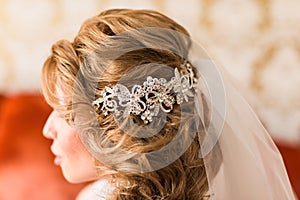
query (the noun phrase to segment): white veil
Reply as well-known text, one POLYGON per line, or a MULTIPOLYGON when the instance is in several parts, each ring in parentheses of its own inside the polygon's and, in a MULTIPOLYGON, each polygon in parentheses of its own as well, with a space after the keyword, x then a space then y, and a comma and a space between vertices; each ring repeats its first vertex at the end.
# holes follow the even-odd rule
MULTIPOLYGON (((186 36, 173 30, 158 28, 144 28, 125 32, 115 37, 121 44, 118 52, 95 52, 94 59, 87 59, 84 65, 99 65, 98 70, 86 72, 79 72, 78 79, 84 79, 85 91, 81 91, 80 86, 75 93, 86 93, 87 98, 83 95, 77 95, 73 101, 76 112, 75 124, 80 131, 80 137, 93 156, 108 165, 121 168, 125 162, 129 172, 145 172, 161 168, 169 164, 182 155, 200 127, 205 128, 205 135, 198 135, 201 148, 199 155, 203 158, 209 185, 209 193, 210 199, 246 199, 257 200, 276 199, 280 200, 287 199, 295 199, 282 158, 273 141, 249 105, 238 92, 231 81, 231 77, 221 66, 217 66, 206 54, 203 48, 186 36), (194 115, 192 126, 189 137, 181 137, 184 128, 179 130, 172 147, 150 154, 138 154, 117 148, 106 139, 101 128, 97 124, 92 103, 95 99, 94 91, 97 86, 96 74, 101 75, 107 66, 100 66, 104 59, 112 60, 129 51, 142 48, 159 48, 176 53, 192 64, 198 77, 193 107, 187 111, 183 111, 182 117, 185 124, 189 124, 190 114, 194 115), (164 46, 164 42, 170 38, 176 40, 180 47, 164 46), (188 43, 190 48, 186 55, 181 48, 181 43, 188 43), (166 38, 166 40, 155 40, 154 34, 160 38, 166 38), (138 35, 139 42, 132 42, 138 35), (209 112, 204 111, 204 104, 208 108, 209 112), (102 55, 101 60, 97 60, 97 55, 102 55), (151 36, 140 39, 144 35, 151 36), (85 119, 90 116, 89 120, 85 119)), ((157 116, 153 123, 159 126, 143 126, 138 132, 149 133, 153 135, 165 120, 165 116, 157 116)), ((138 79, 136 74, 130 72, 128 77, 122 83, 138 79)), ((140 77, 142 81, 146 77, 140 77)), ((114 44, 110 42, 107 46, 114 44)), ((181 106, 185 108, 184 102, 181 106)), ((171 73, 167 69, 166 73, 171 73)), ((164 75, 164 71, 160 75, 164 75)))
MULTIPOLYGON (((269 135, 249 105, 232 84, 230 81, 230 75, 218 67, 219 71, 223 81, 225 91, 226 113, 224 117, 224 124, 217 140, 219 149, 212 148, 211 151, 218 151, 215 153, 210 152, 215 156, 206 158, 204 155, 206 171, 208 176, 211 199, 279 199, 295 199, 289 180, 282 158, 277 148, 269 135), (221 159, 221 165, 219 170, 216 175, 214 163, 218 163, 221 159)), ((210 61, 206 61, 201 71, 204 71, 203 68, 207 68, 214 64, 210 61)), ((216 109, 219 115, 223 115, 223 110, 219 111, 216 109)), ((202 148, 203 154, 206 154, 206 147, 202 148)))
POLYGON ((210 99, 209 108, 212 112, 210 122, 206 129, 208 132, 209 141, 202 140, 202 155, 204 159, 207 176, 208 176, 211 199, 292 199, 296 198, 294 194, 280 153, 269 134, 265 129, 252 109, 246 101, 237 90, 235 84, 238 82, 233 83, 233 79, 230 75, 221 65, 217 65, 212 61, 198 44, 193 43, 189 56, 193 65, 201 74, 204 84, 198 84, 198 88, 203 92, 206 100, 210 99), (217 172, 215 163, 221 163, 220 167, 217 172), (211 133, 209 130, 211 125, 213 127, 211 133), (218 148, 212 147, 218 143, 218 148), (214 156, 205 156, 209 154, 214 156))

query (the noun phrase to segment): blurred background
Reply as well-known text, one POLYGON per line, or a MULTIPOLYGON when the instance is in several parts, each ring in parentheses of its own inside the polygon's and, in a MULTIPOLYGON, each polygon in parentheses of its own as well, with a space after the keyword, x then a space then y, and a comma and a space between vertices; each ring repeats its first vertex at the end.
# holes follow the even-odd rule
POLYGON ((73 40, 81 24, 88 18, 108 8, 120 8, 153 9, 164 13, 174 19, 188 29, 195 40, 204 46, 208 53, 226 68, 239 82, 244 94, 275 141, 283 155, 291 181, 298 195, 300 194, 300 57, 300 1, 294 0, 287 1, 279 0, 146 0, 87 0, 83 1, 63 0, 0 0, 0 199, 74 199, 77 192, 85 185, 72 185, 65 182, 58 168, 53 166, 53 158, 49 150, 50 142, 41 137, 42 126, 51 109, 45 104, 40 93, 40 74, 43 63, 49 54, 51 46, 56 40, 63 39, 73 40))

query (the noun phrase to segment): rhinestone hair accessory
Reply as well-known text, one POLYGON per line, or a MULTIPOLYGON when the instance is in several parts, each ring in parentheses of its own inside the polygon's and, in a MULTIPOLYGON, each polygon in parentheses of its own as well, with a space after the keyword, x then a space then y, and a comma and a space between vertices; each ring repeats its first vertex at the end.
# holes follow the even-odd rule
POLYGON ((152 121, 153 117, 157 116, 160 110, 167 113, 171 112, 175 103, 180 104, 185 101, 188 102, 188 97, 194 96, 192 90, 197 80, 194 75, 190 62, 185 62, 185 74, 181 74, 177 68, 174 69, 174 76, 168 81, 164 78, 155 78, 148 76, 146 81, 141 85, 134 85, 130 92, 128 88, 120 83, 112 87, 107 87, 101 92, 101 96, 93 102, 93 104, 97 110, 102 110, 105 116, 107 116, 109 112, 113 112, 118 116, 122 115, 124 118, 129 116, 131 114, 136 115, 140 115, 141 120, 146 124, 152 121), (124 110, 122 111, 119 109, 121 106, 124 110))

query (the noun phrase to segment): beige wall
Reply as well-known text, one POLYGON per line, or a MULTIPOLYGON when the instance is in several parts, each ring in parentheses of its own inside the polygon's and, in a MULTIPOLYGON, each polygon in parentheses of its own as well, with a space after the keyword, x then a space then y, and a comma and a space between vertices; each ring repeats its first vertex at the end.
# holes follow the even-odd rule
POLYGON ((65 0, 0 0, 0 92, 34 91, 39 89, 39 77, 42 64, 49 52, 50 46, 53 42, 61 38, 72 39, 82 22, 87 18, 96 14, 103 9, 119 7, 134 8, 146 8, 155 9, 165 13, 187 27, 196 40, 204 45, 210 54, 225 66, 242 84, 246 91, 251 91, 247 97, 272 135, 276 138, 289 141, 300 141, 300 28, 300 1, 296 0, 161 0, 88 0, 83 1, 65 0))

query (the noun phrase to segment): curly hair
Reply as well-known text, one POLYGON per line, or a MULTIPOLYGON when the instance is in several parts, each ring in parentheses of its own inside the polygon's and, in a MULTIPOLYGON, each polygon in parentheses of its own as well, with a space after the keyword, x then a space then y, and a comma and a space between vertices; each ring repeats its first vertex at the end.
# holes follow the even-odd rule
MULTIPOLYGON (((85 95, 81 94, 74 94, 74 87, 84 88, 86 83, 80 82, 77 76, 79 71, 87 78, 97 82, 96 98, 106 86, 114 86, 128 72, 132 69, 139 66, 145 66, 150 69, 150 73, 155 77, 160 73, 156 65, 161 64, 174 68, 182 69, 184 61, 183 57, 176 54, 174 50, 182 55, 187 55, 190 48, 191 42, 171 35, 161 35, 151 32, 147 33, 135 32, 135 37, 130 39, 130 43, 147 44, 147 48, 129 51, 113 59, 112 54, 122 48, 126 48, 127 43, 119 38, 113 40, 113 36, 129 30, 137 30, 141 28, 154 27, 170 29, 189 37, 189 33, 181 26, 166 16, 155 11, 145 10, 114 9, 105 11, 94 17, 87 20, 82 26, 78 34, 72 43, 66 40, 59 41, 52 46, 52 53, 44 64, 42 75, 42 89, 46 100, 53 108, 64 114, 68 122, 72 123, 75 117, 72 102, 74 95, 85 95), (101 72, 101 76, 96 76, 90 72, 100 66, 105 66, 105 70, 101 72), (62 97, 57 91, 58 87, 63 92, 62 97), (62 100, 67 103, 62 105, 62 100)), ((181 156, 169 165, 157 170, 142 173, 128 165, 117 161, 108 165, 107 173, 112 175, 115 187, 111 199, 204 199, 208 198, 208 182, 203 159, 198 155, 201 151, 198 136, 204 134, 204 130, 196 135, 191 144, 181 156)), ((101 110, 97 110, 97 119, 104 134, 112 143, 132 152, 141 153, 154 151, 161 148, 172 140, 182 123, 180 119, 182 112, 180 105, 175 105, 171 113, 167 113, 167 121, 158 134, 148 138, 138 138, 126 133, 117 123, 113 114, 104 115, 101 110)), ((142 120, 137 116, 129 115, 133 121, 140 124, 142 120)), ((102 161, 98 159, 96 167, 101 168, 102 161)), ((187 128, 183 134, 188 135, 190 130, 187 128)))

